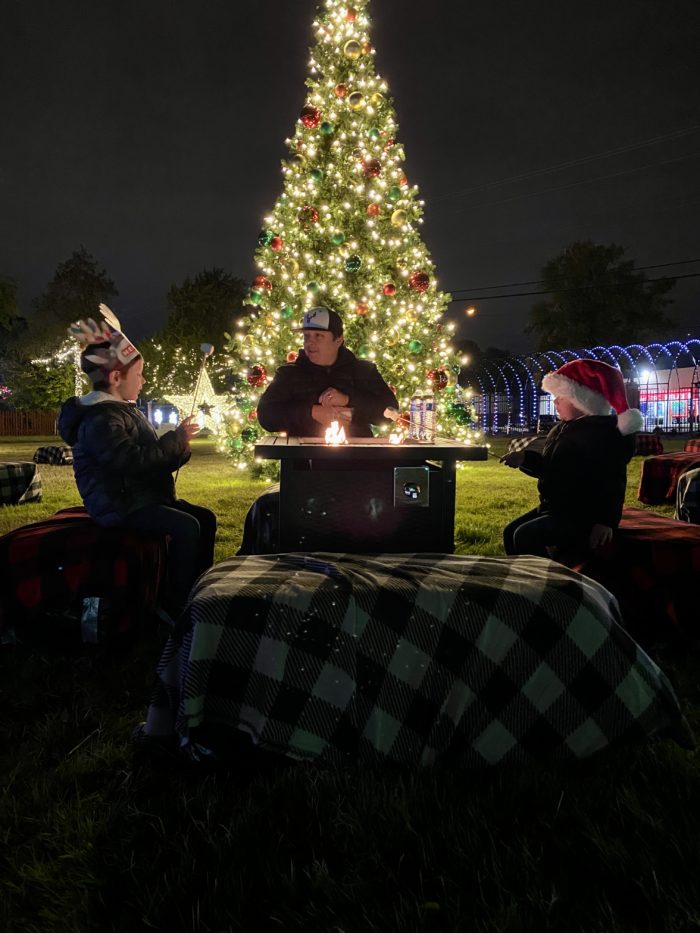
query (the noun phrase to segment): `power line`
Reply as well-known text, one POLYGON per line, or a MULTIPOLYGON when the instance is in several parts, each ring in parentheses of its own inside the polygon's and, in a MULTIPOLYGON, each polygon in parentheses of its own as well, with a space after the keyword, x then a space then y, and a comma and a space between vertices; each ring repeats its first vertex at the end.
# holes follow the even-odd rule
MULTIPOLYGON (((470 293, 477 290, 484 291, 504 288, 521 287, 540 284, 542 279, 530 281, 511 283, 505 283, 501 285, 483 286, 455 289, 445 289, 451 294, 458 292, 466 292, 470 293)), ((695 259, 634 267, 633 272, 651 269, 698 263, 700 259, 695 259)), ((668 276, 671 278, 676 278, 676 276, 668 276)))

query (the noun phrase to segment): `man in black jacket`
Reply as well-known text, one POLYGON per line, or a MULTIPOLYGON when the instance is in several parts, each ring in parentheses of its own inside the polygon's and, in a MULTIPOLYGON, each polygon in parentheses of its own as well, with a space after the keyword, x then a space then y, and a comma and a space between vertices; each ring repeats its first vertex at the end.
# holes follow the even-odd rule
MULTIPOLYGON (((385 408, 398 408, 396 398, 373 363, 358 358, 344 346, 342 318, 332 309, 320 306, 305 312, 300 330, 303 334, 303 347, 294 363, 281 365, 273 380, 260 399, 257 410, 258 421, 265 430, 303 437, 322 437, 332 422, 336 420, 350 437, 372 437, 371 425, 386 423, 385 408)), ((275 485, 254 502, 246 516, 243 538, 239 554, 268 553, 277 551, 279 500, 279 486, 275 485)))
POLYGON ((266 430, 307 437, 322 436, 333 420, 339 422, 350 437, 372 437, 371 424, 387 423, 383 413, 387 407, 397 408, 396 398, 373 363, 358 358, 344 346, 342 319, 336 312, 325 307, 316 307, 305 313, 302 324, 303 346, 295 362, 282 365, 259 401, 257 412, 259 424, 266 430))

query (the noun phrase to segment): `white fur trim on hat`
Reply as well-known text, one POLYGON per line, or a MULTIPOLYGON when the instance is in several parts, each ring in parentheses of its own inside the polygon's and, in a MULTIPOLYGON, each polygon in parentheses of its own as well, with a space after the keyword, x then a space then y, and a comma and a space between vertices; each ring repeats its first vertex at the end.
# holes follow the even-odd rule
POLYGON ((569 399, 582 411, 590 415, 610 415, 613 409, 609 401, 597 392, 555 371, 545 375, 542 381, 542 388, 555 397, 564 397, 569 399))

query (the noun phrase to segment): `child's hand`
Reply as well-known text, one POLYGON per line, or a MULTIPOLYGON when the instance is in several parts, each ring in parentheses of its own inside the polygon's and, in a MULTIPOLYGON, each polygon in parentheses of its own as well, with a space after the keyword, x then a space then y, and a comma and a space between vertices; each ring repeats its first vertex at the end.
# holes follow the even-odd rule
POLYGON ((194 419, 194 414, 182 420, 175 431, 178 432, 182 435, 187 443, 189 443, 190 439, 198 433, 200 429, 199 424, 194 419))
POLYGON ((524 461, 525 451, 523 450, 507 453, 502 457, 500 458, 500 462, 509 467, 516 468, 520 468, 524 461))
POLYGON ((589 545, 592 550, 603 547, 611 542, 613 537, 613 530, 609 526, 605 526, 601 524, 595 524, 591 530, 589 538, 589 545))

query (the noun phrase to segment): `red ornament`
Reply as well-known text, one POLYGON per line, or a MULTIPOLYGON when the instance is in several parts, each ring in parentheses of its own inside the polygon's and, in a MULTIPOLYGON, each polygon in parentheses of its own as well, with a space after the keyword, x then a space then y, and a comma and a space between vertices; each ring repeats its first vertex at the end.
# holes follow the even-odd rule
POLYGON ((371 44, 368 42, 362 45, 362 53, 366 55, 369 55, 372 51, 373 50, 371 44))
POLYGON ((428 289, 430 282, 428 275, 422 272, 414 272, 409 278, 409 284, 411 288, 421 293, 425 292, 428 289))
POLYGON ((381 169, 381 162, 377 159, 371 159, 362 163, 364 176, 368 178, 371 178, 379 176, 381 169))
POLYGON ((351 7, 347 7, 345 18, 347 22, 355 22, 357 15, 357 11, 351 7))
POLYGON ((334 90, 335 94, 338 98, 342 98, 346 96, 347 92, 347 88, 345 84, 341 83, 335 86, 334 90))
POLYGON ((258 388, 265 384, 267 377, 266 369, 260 365, 256 365, 250 368, 246 377, 249 384, 254 387, 258 388))
POLYGON ((270 242, 270 247, 275 251, 281 251, 284 245, 284 241, 282 237, 278 236, 274 236, 270 242))
POLYGON ((300 116, 300 120, 305 127, 312 129, 318 127, 321 121, 321 112, 316 106, 307 106, 302 109, 300 116))
POLYGON ((386 151, 390 148, 395 144, 395 140, 393 138, 389 138, 384 146, 384 151, 386 151))
POLYGON ((396 288, 395 284, 391 283, 386 283, 383 287, 383 291, 384 295, 392 297, 396 294, 396 288))
POLYGON ((272 284, 269 279, 261 275, 259 275, 254 278, 252 285, 253 289, 259 289, 272 290, 272 284))
POLYGON ((298 357, 298 353, 295 351, 291 351, 287 353, 286 359, 288 363, 294 363, 298 357))
POLYGON ((367 214, 372 217, 378 216, 380 212, 380 206, 375 203, 370 203, 367 208, 367 214))
POLYGON ((248 420, 251 421, 255 421, 257 418, 257 410, 253 410, 248 413, 248 420))
POLYGON ((399 179, 399 185, 401 186, 405 186, 408 184, 408 180, 406 174, 402 174, 399 179))
POLYGON ((439 391, 445 388, 448 384, 449 379, 447 373, 441 369, 433 369, 428 372, 427 376, 435 389, 439 391))
POLYGON ((314 207, 307 205, 299 210, 298 218, 302 225, 306 225, 317 222, 319 218, 319 213, 314 207))
POLYGON ((368 305, 362 303, 356 304, 356 313, 361 316, 367 315, 369 309, 368 305))

